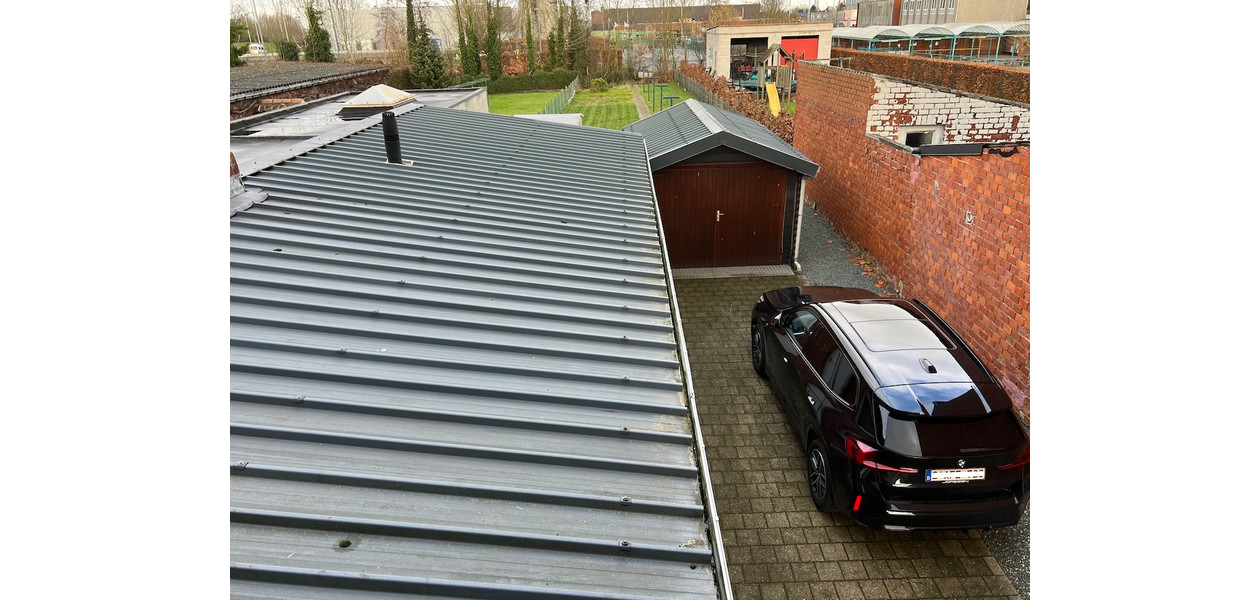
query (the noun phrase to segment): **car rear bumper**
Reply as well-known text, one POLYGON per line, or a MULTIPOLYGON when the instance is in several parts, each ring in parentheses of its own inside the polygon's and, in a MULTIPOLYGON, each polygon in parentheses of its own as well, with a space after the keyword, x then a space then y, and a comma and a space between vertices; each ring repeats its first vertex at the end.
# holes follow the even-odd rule
POLYGON ((925 500, 888 500, 877 490, 865 486, 865 493, 858 510, 849 510, 852 517, 860 523, 873 529, 910 530, 919 529, 941 530, 948 529, 974 529, 1010 526, 1018 523, 1027 504, 1025 494, 1008 493, 999 496, 979 499, 925 500))
POLYGON ((965 529, 1009 526, 1017 523, 1023 513, 1023 505, 1018 504, 1014 497, 997 500, 962 502, 917 502, 895 501, 886 503, 878 520, 878 526, 887 529, 965 529))

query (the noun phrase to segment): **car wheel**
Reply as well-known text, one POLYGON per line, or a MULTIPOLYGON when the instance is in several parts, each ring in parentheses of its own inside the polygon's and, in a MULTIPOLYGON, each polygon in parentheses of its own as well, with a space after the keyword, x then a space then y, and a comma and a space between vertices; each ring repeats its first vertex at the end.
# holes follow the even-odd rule
POLYGON ((806 476, 811 498, 818 509, 824 511, 835 511, 835 505, 833 482, 833 474, 825 445, 818 439, 814 437, 809 444, 806 454, 806 476))
POLYGON ((751 333, 751 351, 752 365, 755 371, 762 377, 766 377, 765 362, 765 345, 763 335, 758 326, 753 323, 751 333))

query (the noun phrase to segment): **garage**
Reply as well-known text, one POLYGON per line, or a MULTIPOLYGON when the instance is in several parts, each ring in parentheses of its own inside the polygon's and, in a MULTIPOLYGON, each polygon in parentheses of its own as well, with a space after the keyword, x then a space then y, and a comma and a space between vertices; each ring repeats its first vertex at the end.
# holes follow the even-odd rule
POLYGON ((683 103, 627 126, 625 130, 643 134, 645 138, 670 261, 672 268, 724 267, 794 263, 796 255, 800 210, 805 180, 815 177, 819 167, 758 122, 690 98, 683 103))

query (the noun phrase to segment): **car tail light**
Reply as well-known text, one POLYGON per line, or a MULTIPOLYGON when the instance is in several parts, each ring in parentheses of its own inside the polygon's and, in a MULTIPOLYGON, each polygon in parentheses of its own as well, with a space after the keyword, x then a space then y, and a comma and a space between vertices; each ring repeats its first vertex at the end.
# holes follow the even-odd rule
POLYGON ((911 468, 894 467, 882 464, 877 461, 878 455, 878 451, 870 446, 850 436, 845 438, 845 444, 846 454, 855 462, 859 464, 881 470, 909 473, 917 472, 917 469, 911 468))
POLYGON ((862 497, 859 493, 855 499, 852 511, 856 512, 859 510, 861 502, 862 497))
POLYGON ((1002 469, 1011 469, 1030 464, 1030 446, 1026 445, 1020 459, 1013 463, 1008 465, 1003 465, 998 468, 1002 469))

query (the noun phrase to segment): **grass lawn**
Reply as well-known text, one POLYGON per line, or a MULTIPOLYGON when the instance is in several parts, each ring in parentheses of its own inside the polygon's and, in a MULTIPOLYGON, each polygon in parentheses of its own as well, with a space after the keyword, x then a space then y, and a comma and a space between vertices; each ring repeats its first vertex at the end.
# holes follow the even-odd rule
POLYGON ((535 114, 544 109, 547 105, 560 91, 529 92, 502 94, 490 94, 487 98, 490 113, 511 115, 520 114, 535 114))
POLYGON ((565 112, 583 114, 583 125, 610 129, 619 129, 638 120, 638 115, 633 98, 632 90, 627 84, 610 88, 607 92, 579 91, 565 112))

